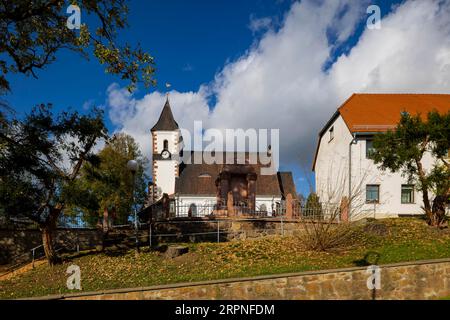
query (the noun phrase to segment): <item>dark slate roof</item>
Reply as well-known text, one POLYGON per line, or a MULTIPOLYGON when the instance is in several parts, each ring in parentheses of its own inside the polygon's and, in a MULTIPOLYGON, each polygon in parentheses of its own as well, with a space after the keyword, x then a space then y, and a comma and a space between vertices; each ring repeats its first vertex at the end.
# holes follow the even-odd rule
POLYGON ((188 164, 184 166, 182 165, 180 169, 180 176, 176 180, 175 188, 175 192, 181 195, 201 195, 216 196, 216 190, 215 181, 220 171, 220 165, 214 164, 207 165, 205 164, 188 164))
POLYGON ((287 194, 291 193, 294 199, 298 198, 295 185, 292 174, 291 172, 278 172, 278 177, 281 191, 283 195, 283 197, 287 196, 287 194))
MULTIPOLYGON (((256 196, 283 196, 282 188, 286 192, 291 192, 296 198, 296 192, 291 173, 287 172, 271 175, 261 175, 260 170, 263 164, 208 164, 204 163, 200 164, 182 164, 180 167, 180 176, 176 179, 175 192, 181 195, 216 196, 216 181, 221 171, 246 172, 251 172, 257 174, 256 185, 256 196), (280 185, 286 183, 286 186, 280 185)), ((247 158, 249 153, 244 154, 247 158)), ((231 156, 228 152, 226 156, 231 156)))
POLYGON ((171 131, 176 130, 179 128, 177 123, 174 119, 169 102, 169 100, 167 99, 159 118, 157 122, 150 131, 171 131))

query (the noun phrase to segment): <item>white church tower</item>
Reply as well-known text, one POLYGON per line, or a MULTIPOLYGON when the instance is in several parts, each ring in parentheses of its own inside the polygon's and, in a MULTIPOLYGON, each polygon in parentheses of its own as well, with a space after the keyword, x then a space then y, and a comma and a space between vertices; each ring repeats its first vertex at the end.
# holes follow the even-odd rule
POLYGON ((180 131, 177 123, 174 119, 169 102, 168 97, 161 113, 158 121, 151 130, 152 137, 153 163, 152 176, 153 182, 159 190, 161 195, 165 193, 172 196, 175 192, 175 179, 179 174, 179 154, 182 147, 180 144, 182 140, 180 131))

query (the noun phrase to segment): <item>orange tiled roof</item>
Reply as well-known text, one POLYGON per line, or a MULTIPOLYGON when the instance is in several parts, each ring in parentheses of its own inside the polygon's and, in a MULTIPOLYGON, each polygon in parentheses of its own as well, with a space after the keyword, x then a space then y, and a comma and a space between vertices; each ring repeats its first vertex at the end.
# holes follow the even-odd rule
POLYGON ((354 94, 343 103, 338 109, 320 132, 317 146, 312 166, 313 172, 314 170, 321 139, 326 130, 337 117, 341 115, 351 133, 360 132, 382 132, 396 127, 401 117, 401 113, 405 111, 413 115, 419 114, 425 118, 430 111, 436 110, 440 113, 447 113, 450 109, 450 94, 382 94, 361 93, 354 94))
POLYGON ((434 109, 442 113, 450 111, 450 94, 353 94, 338 110, 351 132, 376 132, 385 131, 396 126, 399 121, 401 116, 401 112, 406 111, 412 114, 420 114, 425 118, 428 113, 434 109))

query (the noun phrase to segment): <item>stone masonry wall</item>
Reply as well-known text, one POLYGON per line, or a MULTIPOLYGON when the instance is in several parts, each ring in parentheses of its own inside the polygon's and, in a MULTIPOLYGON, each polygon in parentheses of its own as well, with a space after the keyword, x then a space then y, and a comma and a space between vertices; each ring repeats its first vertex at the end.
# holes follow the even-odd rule
MULTIPOLYGON (((121 299, 258 299, 373 299, 373 291, 367 288, 367 280, 369 276, 365 267, 334 270, 265 276, 236 279, 211 281, 129 289, 113 290, 100 293, 84 293, 73 295, 63 295, 43 298, 60 299, 96 299, 100 300, 121 299)), ((432 299, 450 295, 450 259, 441 259, 410 263, 394 264, 381 266, 381 289, 375 291, 375 299, 432 299)))
MULTIPOLYGON (((0 229, 0 264, 5 264, 23 262, 31 259, 31 249, 41 245, 42 241, 41 232, 38 230, 22 230, 0 229)), ((76 249, 76 245, 79 245, 80 250, 91 248, 102 243, 102 234, 98 230, 92 229, 60 229, 56 231, 55 244, 58 248, 66 248, 72 250, 76 249)), ((43 250, 42 247, 35 251, 37 255, 42 254, 43 250)))
MULTIPOLYGON (((219 234, 220 241, 241 240, 252 238, 256 238, 269 235, 291 235, 298 234, 301 230, 302 224, 298 221, 283 221, 272 219, 257 219, 253 220, 239 219, 220 220, 219 229, 219 234)), ((217 233, 218 229, 216 220, 203 220, 191 221, 176 220, 170 221, 157 222, 153 229, 153 236, 157 242, 188 242, 211 241, 217 241, 217 233), (169 234, 177 234, 177 236, 166 236, 169 234)), ((148 236, 147 230, 143 230, 145 236, 148 236)))
MULTIPOLYGON (((267 219, 249 220, 220 220, 219 231, 219 241, 241 240, 270 235, 292 235, 300 231, 301 224, 297 221, 284 221, 267 219)), ((153 239, 154 243, 217 241, 217 220, 202 220, 195 222, 191 220, 176 220, 176 222, 172 221, 158 222, 153 229, 153 239)), ((31 249, 42 244, 41 234, 39 230, 22 230, 0 229, 0 265, 27 261, 31 259, 31 249)), ((100 231, 95 229, 59 229, 56 234, 56 246, 75 250, 76 243, 80 245, 80 250, 92 248, 102 243, 102 235, 100 231)), ((131 226, 111 231, 110 237, 121 233, 124 238, 134 237, 134 230, 131 226)), ((149 244, 148 237, 148 228, 139 231, 141 246, 149 244)), ((42 247, 35 254, 43 253, 42 247)))

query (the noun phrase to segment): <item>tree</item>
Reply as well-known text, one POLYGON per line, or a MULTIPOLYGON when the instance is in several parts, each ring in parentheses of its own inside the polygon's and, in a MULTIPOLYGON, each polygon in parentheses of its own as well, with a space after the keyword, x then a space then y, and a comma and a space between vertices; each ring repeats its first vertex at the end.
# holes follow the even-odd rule
POLYGON ((445 203, 449 200, 450 192, 450 164, 447 156, 450 149, 450 111, 446 114, 439 114, 436 110, 427 114, 427 119, 424 121, 421 115, 411 115, 405 112, 401 116, 400 122, 394 130, 375 136, 373 144, 374 149, 370 156, 381 169, 393 172, 401 172, 411 183, 415 183, 422 194, 423 202, 423 207, 428 223, 433 226, 442 226, 445 222, 445 203), (430 155, 436 160, 428 170, 424 165, 424 158, 430 155), (434 199, 429 199, 433 193, 434 199))
POLYGON ((146 161, 139 149, 138 145, 132 137, 124 133, 120 133, 115 135, 109 140, 105 146, 97 155, 100 162, 98 164, 86 162, 82 169, 80 177, 77 181, 79 188, 94 194, 98 209, 95 213, 91 211, 87 208, 81 205, 75 204, 71 207, 73 213, 81 211, 89 215, 93 215, 97 218, 105 212, 110 216, 114 216, 116 224, 126 224, 132 212, 133 199, 132 195, 133 189, 132 175, 127 168, 127 162, 134 158, 139 164, 139 169, 135 176, 135 199, 137 204, 143 204, 146 196, 146 183, 147 177, 145 174, 146 161))
POLYGON ((86 208, 97 211, 95 199, 92 193, 78 187, 76 181, 84 162, 99 163, 97 158, 91 151, 99 139, 106 138, 107 133, 103 121, 103 113, 96 108, 89 115, 82 115, 76 112, 63 112, 56 116, 51 113, 51 105, 41 105, 34 108, 31 113, 22 120, 4 115, 0 128, 0 145, 2 149, 0 156, 0 205, 8 216, 25 216, 38 223, 41 230, 45 254, 50 264, 54 264, 58 259, 53 243, 53 234, 58 220, 66 207, 73 203, 83 203, 86 208))
POLYGON ((303 242, 308 249, 316 251, 325 251, 339 248, 350 247, 353 243, 353 231, 352 224, 345 222, 359 219, 365 217, 367 213, 362 210, 365 203, 363 196, 363 187, 367 181, 368 173, 366 169, 362 171, 357 180, 353 181, 350 191, 349 188, 348 169, 344 163, 342 167, 337 167, 331 159, 328 168, 329 170, 324 181, 319 182, 320 184, 321 195, 311 192, 307 198, 305 207, 302 212, 301 219, 303 231, 303 242))
MULTIPOLYGON (((81 187, 77 179, 83 166, 87 162, 98 165, 98 158, 92 154, 92 148, 99 139, 107 138, 101 111, 94 109, 90 115, 81 115, 75 112, 64 112, 57 116, 52 115, 50 105, 40 105, 22 120, 15 119, 9 107, 0 101, 0 211, 8 215, 25 215, 38 223, 42 231, 44 248, 47 258, 51 264, 57 261, 57 256, 53 247, 52 234, 58 219, 71 205, 75 204, 92 213, 99 210, 97 197, 92 191, 81 187)), ((55 0, 16 1, 0 1, 0 95, 11 90, 7 76, 12 73, 20 73, 37 78, 37 71, 44 68, 55 61, 57 53, 63 48, 80 54, 87 59, 91 53, 105 66, 106 72, 120 76, 121 79, 129 81, 128 90, 133 90, 139 82, 147 87, 154 83, 154 59, 138 46, 134 47, 126 43, 121 45, 117 43, 117 31, 126 27, 128 9, 124 0, 78 0, 73 1, 55 0), (89 17, 89 25, 83 23, 78 31, 69 29, 66 25, 69 15, 65 12, 69 5, 77 5, 81 8, 82 16, 89 17)))
POLYGON ((122 79, 130 81, 129 90, 133 90, 138 82, 142 82, 147 86, 155 83, 153 76, 155 70, 153 58, 138 45, 134 48, 129 44, 120 45, 116 43, 117 31, 126 27, 128 10, 124 0, 81 0, 75 1, 53 0, 17 0, 13 1, 0 1, 0 94, 11 90, 6 75, 10 73, 20 73, 37 78, 37 70, 42 69, 55 61, 57 52, 64 48, 80 54, 87 59, 91 52, 106 69, 108 73, 119 75, 122 79), (82 13, 81 17, 89 17, 89 24, 82 23, 79 30, 67 28, 67 21, 69 16, 66 12, 69 5, 78 5, 82 13))
POLYGON ((308 195, 306 202, 305 209, 305 215, 309 216, 313 216, 314 218, 318 218, 320 219, 322 215, 322 203, 321 205, 318 195, 313 192, 308 195))
POLYGON ((298 202, 300 206, 304 205, 306 202, 305 196, 301 193, 297 193, 298 202))

